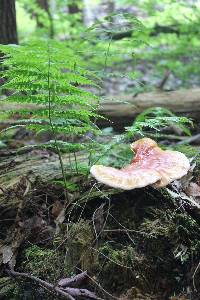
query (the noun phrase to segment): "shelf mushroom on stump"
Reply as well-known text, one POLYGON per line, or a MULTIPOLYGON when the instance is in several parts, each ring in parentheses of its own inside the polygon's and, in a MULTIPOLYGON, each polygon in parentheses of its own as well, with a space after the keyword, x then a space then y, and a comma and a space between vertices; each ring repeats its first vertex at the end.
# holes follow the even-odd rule
POLYGON ((179 179, 185 175, 186 175, 190 167, 190 163, 186 156, 182 153, 177 151, 165 150, 165 151, 158 147, 157 143, 153 140, 149 138, 144 138, 135 142, 130 145, 131 149, 135 154, 135 155, 130 164, 125 167, 121 169, 118 169, 101 165, 93 165, 90 170, 90 173, 100 182, 112 187, 116 188, 120 188, 126 190, 131 190, 137 188, 141 188, 149 185, 153 185, 155 187, 163 187, 167 185, 177 179, 179 179))

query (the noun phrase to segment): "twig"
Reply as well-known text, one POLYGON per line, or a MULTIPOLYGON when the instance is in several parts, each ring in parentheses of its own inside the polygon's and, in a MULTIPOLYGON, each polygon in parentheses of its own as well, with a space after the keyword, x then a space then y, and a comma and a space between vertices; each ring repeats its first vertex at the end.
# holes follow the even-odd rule
MULTIPOLYGON (((99 284, 101 283, 99 283, 92 277, 90 277, 87 273, 87 277, 97 286, 99 290, 107 295, 113 299, 118 299, 118 298, 112 295, 99 284)), ((77 267, 77 270, 81 271, 82 273, 83 271, 83 270, 77 267)))
POLYGON ((111 35, 108 46, 105 57, 104 69, 104 73, 106 71, 107 65, 108 56, 110 49, 112 41, 112 35, 111 35))
MULTIPOLYGON (((105 219, 99 232, 98 233, 97 235, 96 232, 95 228, 94 219, 93 222, 94 229, 96 236, 96 237, 93 243, 94 244, 97 240, 98 242, 98 239, 101 235, 106 225, 108 218, 110 214, 110 212, 111 202, 110 197, 109 197, 102 192, 98 187, 97 185, 96 188, 99 192, 101 192, 104 197, 108 200, 108 207, 105 219)), ((104 208, 104 205, 103 206, 104 208)), ((95 212, 94 213, 95 215, 95 212)))
POLYGON ((4 193, 3 194, 5 193, 4 189, 0 186, 0 190, 4 193))
MULTIPOLYGON (((125 230, 123 231, 127 233, 129 232, 132 232, 148 236, 149 236, 151 235, 145 232, 132 229, 129 229, 127 228, 122 224, 111 214, 109 215, 115 220, 117 224, 121 226, 123 229, 121 229, 121 231, 125 230)), ((120 229, 111 229, 111 231, 116 232, 120 232, 120 229)), ((109 228, 108 230, 103 230, 109 232, 109 228)))
POLYGON ((191 137, 187 138, 186 138, 183 140, 178 142, 177 144, 189 144, 194 142, 200 140, 200 133, 198 134, 197 134, 191 137))
POLYGON ((120 229, 106 229, 102 231, 107 232, 111 232, 112 234, 112 232, 116 233, 114 232, 118 233, 122 233, 125 232, 123 233, 132 232, 142 234, 147 234, 145 232, 139 231, 132 229, 122 229, 118 228, 120 229))
POLYGON ((65 287, 76 287, 80 286, 83 282, 83 280, 84 282, 87 278, 88 280, 87 271, 85 271, 71 278, 64 278, 60 280, 59 279, 58 286, 65 287))
POLYGON ((163 90, 164 86, 166 83, 171 73, 170 70, 165 70, 164 76, 163 76, 162 80, 158 83, 157 88, 157 89, 162 90, 163 90))
POLYGON ((54 291, 52 292, 59 294, 65 298, 66 299, 71 300, 75 300, 75 298, 70 295, 70 294, 65 291, 64 291, 58 287, 43 280, 30 274, 17 272, 11 269, 5 269, 6 273, 8 273, 10 276, 26 278, 36 282, 37 283, 41 286, 45 288, 50 291, 54 291))
POLYGON ((192 278, 194 290, 197 291, 197 289, 195 283, 195 277, 200 267, 200 262, 199 262, 193 274, 192 278))
POLYGON ((87 299, 94 299, 98 300, 101 299, 97 297, 94 293, 89 291, 90 290, 85 289, 73 288, 67 287, 63 290, 68 292, 75 297, 83 297, 87 299))
POLYGON ((93 247, 87 247, 90 249, 94 251, 95 252, 96 252, 104 257, 114 264, 115 264, 123 268, 128 269, 132 269, 132 267, 127 266, 115 261, 115 260, 109 257, 102 252, 97 249, 93 247))

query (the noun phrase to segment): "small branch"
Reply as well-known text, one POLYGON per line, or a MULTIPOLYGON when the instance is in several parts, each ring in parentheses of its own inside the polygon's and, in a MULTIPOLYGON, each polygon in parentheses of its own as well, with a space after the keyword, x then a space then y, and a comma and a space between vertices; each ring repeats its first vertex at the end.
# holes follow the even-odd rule
POLYGON ((71 278, 65 278, 60 280, 59 279, 58 286, 65 287, 76 287, 80 286, 83 282, 84 281, 88 279, 87 271, 83 272, 71 278))
MULTIPOLYGON (((152 28, 149 34, 151 36, 156 36, 160 34, 161 33, 168 33, 180 35, 181 34, 186 34, 181 32, 180 32, 176 25, 171 24, 173 25, 164 26, 157 24, 156 24, 154 28, 152 28)), ((117 33, 113 35, 113 40, 120 40, 124 38, 131 38, 134 32, 135 31, 131 29, 129 30, 117 33)), ((108 34, 109 36, 109 33, 107 29, 108 34)), ((111 33, 110 34, 111 36, 111 33)))
MULTIPOLYGON (((100 285, 101 284, 97 282, 94 278, 89 276, 90 275, 87 275, 90 280, 95 284, 100 291, 110 297, 109 298, 109 299, 113 299, 118 300, 118 298, 112 295, 100 285)), ((81 269, 77 267, 78 270, 82 272, 84 271, 82 270, 81 269)), ((104 299, 99 298, 99 299, 103 300, 104 299)))
POLYGON ((200 141, 200 134, 197 134, 188 138, 186 138, 183 140, 177 143, 178 144, 188 144, 198 141, 200 141))
POLYGON ((85 289, 73 288, 67 287, 63 290, 66 291, 72 295, 74 297, 85 297, 87 299, 93 299, 97 300, 101 298, 98 298, 94 293, 89 291, 90 290, 85 289))
POLYGON ((63 290, 56 286, 45 281, 40 279, 40 278, 34 276, 26 273, 23 273, 17 272, 13 270, 5 269, 6 273, 8 273, 8 275, 16 277, 20 277, 28 279, 37 283, 41 286, 47 289, 48 290, 60 295, 66 299, 71 300, 75 300, 75 298, 68 293, 69 292, 63 290))
POLYGON ((5 127, 8 126, 15 126, 24 127, 30 125, 47 125, 51 124, 49 122, 44 120, 40 121, 34 121, 34 119, 30 120, 32 119, 27 119, 27 121, 23 120, 12 120, 2 121, 1 120, 0 125, 5 127))
POLYGON ((197 289, 195 283, 195 277, 199 270, 200 266, 200 262, 199 262, 193 274, 192 278, 194 290, 197 291, 197 289))
POLYGON ((157 89, 162 90, 163 90, 164 86, 166 83, 169 77, 171 72, 169 70, 165 70, 164 76, 163 76, 162 80, 158 83, 157 88, 157 89))
POLYGON ((144 236, 145 235, 149 237, 151 235, 147 233, 146 232, 134 230, 128 229, 105 229, 107 230, 103 230, 103 232, 113 234, 126 234, 131 241, 133 242, 133 240, 130 235, 130 233, 135 233, 140 234, 144 236))
POLYGON ((123 233, 131 232, 143 234, 147 234, 145 232, 139 231, 132 229, 106 229, 102 231, 106 232, 121 233, 125 232, 123 233))

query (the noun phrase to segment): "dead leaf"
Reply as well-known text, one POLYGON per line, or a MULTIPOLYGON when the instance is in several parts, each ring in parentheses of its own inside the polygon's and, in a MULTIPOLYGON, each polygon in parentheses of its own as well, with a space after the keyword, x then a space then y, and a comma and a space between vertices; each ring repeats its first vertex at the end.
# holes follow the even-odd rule
POLYGON ((193 178, 193 172, 196 166, 196 163, 193 163, 190 167, 190 168, 187 174, 184 176, 179 180, 179 184, 181 185, 183 189, 186 189, 189 185, 193 178))
POLYGON ((187 196, 185 193, 177 191, 175 192, 167 188, 166 189, 167 191, 171 196, 172 197, 176 199, 186 200, 186 202, 190 203, 190 205, 198 209, 200 209, 200 203, 197 201, 192 197, 187 196))
POLYGON ((65 206, 61 211, 58 216, 55 220, 54 223, 55 221, 56 227, 56 232, 54 233, 58 234, 60 231, 60 224, 62 224, 64 222, 65 218, 65 213, 66 211, 65 206))
POLYGON ((105 203, 102 203, 95 211, 92 218, 93 222, 93 227, 95 234, 96 239, 98 239, 99 235, 100 235, 103 228, 105 219, 104 216, 104 209, 105 203))
POLYGON ((53 205, 51 211, 51 213, 54 219, 56 219, 59 215, 61 212, 63 208, 63 205, 60 201, 56 200, 53 205))
POLYGON ((193 182, 191 182, 186 190, 186 194, 189 196, 191 196, 195 198, 200 198, 200 187, 197 183, 193 182))
POLYGON ((7 245, 3 246, 1 249, 1 252, 3 256, 3 264, 7 264, 11 260, 13 256, 13 252, 11 246, 5 246, 7 245))

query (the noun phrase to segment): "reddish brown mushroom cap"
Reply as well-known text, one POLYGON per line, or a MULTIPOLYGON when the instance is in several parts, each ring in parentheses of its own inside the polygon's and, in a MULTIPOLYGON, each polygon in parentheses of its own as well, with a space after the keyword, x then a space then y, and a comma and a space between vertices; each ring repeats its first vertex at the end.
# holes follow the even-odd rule
POLYGON ((165 150, 165 151, 158 147, 156 142, 148 138, 144 138, 135 142, 131 144, 131 149, 135 152, 135 156, 130 164, 138 168, 149 168, 155 170, 159 173, 161 177, 159 181, 153 185, 157 187, 162 187, 167 185, 173 181, 182 177, 187 174, 190 167, 190 163, 186 156, 182 153, 177 151, 165 150))
POLYGON ((130 164, 124 168, 120 170, 115 168, 99 165, 95 165, 91 168, 90 172, 98 181, 103 183, 112 187, 119 188, 126 190, 130 190, 136 188, 140 188, 149 185, 153 185, 157 187, 161 187, 165 186, 176 179, 178 179, 185 175, 188 171, 190 167, 189 161, 185 155, 179 152, 167 150, 165 151, 159 148, 156 142, 148 138, 143 138, 131 144, 131 148, 135 153, 134 157, 130 164))

